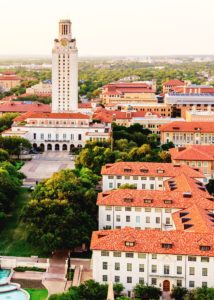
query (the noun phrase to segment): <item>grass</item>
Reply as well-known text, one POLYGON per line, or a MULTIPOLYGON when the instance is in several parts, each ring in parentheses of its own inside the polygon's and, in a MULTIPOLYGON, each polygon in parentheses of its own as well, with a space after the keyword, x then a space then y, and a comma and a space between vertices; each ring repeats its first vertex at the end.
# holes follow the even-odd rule
POLYGON ((45 289, 25 289, 30 295, 30 300, 46 300, 48 295, 48 291, 45 289))
POLYGON ((27 241, 28 232, 25 224, 21 221, 20 216, 24 205, 28 202, 30 197, 30 193, 26 189, 22 188, 16 199, 16 203, 11 216, 7 218, 3 226, 3 230, 0 233, 0 255, 17 256, 29 256, 33 255, 44 256, 44 254, 40 248, 34 246, 27 241))

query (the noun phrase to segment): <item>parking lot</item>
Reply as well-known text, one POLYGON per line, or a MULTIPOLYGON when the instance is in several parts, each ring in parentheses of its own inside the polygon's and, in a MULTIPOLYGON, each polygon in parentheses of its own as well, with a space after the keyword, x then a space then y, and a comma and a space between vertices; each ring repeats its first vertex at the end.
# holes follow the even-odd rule
POLYGON ((49 151, 51 152, 45 152, 41 154, 38 154, 32 155, 32 159, 31 161, 27 161, 21 170, 26 176, 27 177, 24 181, 24 185, 35 185, 37 181, 41 181, 42 179, 51 177, 52 174, 62 169, 70 168, 74 168, 74 162, 67 152, 55 152, 49 151))

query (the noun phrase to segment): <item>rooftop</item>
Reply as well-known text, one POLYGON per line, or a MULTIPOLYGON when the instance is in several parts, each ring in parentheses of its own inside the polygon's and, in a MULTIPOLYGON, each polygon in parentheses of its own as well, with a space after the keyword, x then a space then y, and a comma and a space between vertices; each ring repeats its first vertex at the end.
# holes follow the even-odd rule
POLYGON ((202 133, 209 132, 214 132, 214 122, 171 122, 173 123, 165 124, 160 126, 160 131, 163 132, 198 132, 202 133))
POLYGON ((214 145, 192 145, 192 146, 180 148, 172 148, 169 150, 173 160, 179 160, 198 161, 214 161, 214 145))

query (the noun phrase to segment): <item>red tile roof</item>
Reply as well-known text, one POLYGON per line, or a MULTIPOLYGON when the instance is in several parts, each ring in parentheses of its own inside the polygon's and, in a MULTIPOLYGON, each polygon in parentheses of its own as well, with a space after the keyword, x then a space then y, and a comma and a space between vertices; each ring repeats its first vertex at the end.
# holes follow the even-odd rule
POLYGON ((143 230, 139 230, 131 228, 122 228, 124 229, 108 230, 104 230, 93 232, 92 236, 91 245, 91 250, 119 251, 124 252, 149 253, 163 254, 182 255, 210 256, 214 256, 214 235, 209 233, 200 233, 181 231, 177 231, 143 230), (200 246, 211 246, 210 250, 206 251, 201 250, 200 246), (134 246, 127 246, 126 242, 130 241, 134 242, 134 246), (170 244, 173 246, 170 248, 164 248, 163 244, 170 244))
POLYGON ((6 81, 13 80, 21 80, 21 78, 15 75, 8 76, 4 75, 2 76, 0 76, 0 81, 3 81, 6 80, 4 81, 8 80, 6 81))
POLYGON ((196 171, 188 166, 186 165, 175 165, 171 163, 163 163, 143 162, 115 162, 117 163, 110 164, 106 164, 106 165, 102 167, 101 174, 104 175, 137 175, 144 176, 167 177, 173 177, 177 176, 181 174, 185 174, 190 177, 197 178, 204 178, 204 175, 200 172, 196 171), (128 168, 130 169, 127 173, 126 169, 128 168))
POLYGON ((112 83, 104 86, 103 89, 103 94, 108 94, 108 95, 128 93, 154 93, 154 92, 151 87, 147 84, 146 83, 142 83, 136 82, 138 83, 112 83))
POLYGON ((214 122, 188 122, 182 121, 184 122, 176 121, 178 122, 174 122, 166 124, 160 126, 160 131, 163 132, 188 132, 211 133, 209 132, 214 133, 214 122))
POLYGON ((193 145, 186 148, 171 148, 169 151, 173 160, 179 160, 198 161, 214 161, 214 145, 193 145))
POLYGON ((14 119, 14 121, 22 121, 28 119, 82 119, 89 119, 89 116, 81 113, 38 113, 30 112, 14 119))
POLYGON ((171 79, 173 80, 170 80, 166 82, 163 83, 163 86, 183 86, 184 84, 184 82, 180 80, 176 79, 171 79))
POLYGON ((82 109, 87 108, 92 108, 92 106, 90 102, 86 103, 78 103, 78 108, 82 109))
POLYGON ((17 112, 21 113, 32 112, 51 112, 51 108, 50 105, 45 104, 37 102, 28 104, 27 103, 19 102, 8 101, 1 104, 0 105, 0 112, 4 113, 9 112, 17 112))

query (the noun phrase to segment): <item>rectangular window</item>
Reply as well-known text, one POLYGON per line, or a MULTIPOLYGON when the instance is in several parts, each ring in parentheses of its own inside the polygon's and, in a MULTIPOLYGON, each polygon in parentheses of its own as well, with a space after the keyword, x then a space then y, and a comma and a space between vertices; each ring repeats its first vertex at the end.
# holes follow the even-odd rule
POLYGON ((150 223, 150 217, 147 216, 146 219, 146 223, 150 223))
POLYGON ((166 224, 165 222, 166 225, 170 225, 170 218, 167 217, 166 220, 166 224))
POLYGON ((48 136, 48 140, 52 139, 51 138, 51 134, 49 132, 48 136))
POLYGON ((116 251, 118 252, 113 252, 113 256, 116 257, 121 257, 121 252, 116 251))
POLYGON ((130 207, 125 207, 125 211, 131 211, 133 209, 130 207))
POLYGON ((139 279, 139 284, 144 284, 144 279, 145 278, 141 277, 139 279))
POLYGON ((116 215, 116 222, 120 222, 121 220, 121 219, 120 215, 116 215))
POLYGON ((208 276, 208 269, 206 268, 202 268, 202 276, 208 276))
POLYGON ((118 270, 116 271, 120 270, 120 263, 116 262, 115 265, 115 270, 118 270))
POLYGON ((193 281, 189 281, 189 286, 190 288, 194 288, 195 286, 195 282, 193 281))
POLYGON ((202 282, 202 287, 206 287, 205 288, 207 287, 207 282, 202 282))
POLYGON ((195 268, 194 267, 190 267, 189 270, 189 275, 195 275, 195 268))
POLYGON ((139 272, 144 272, 144 264, 140 264, 139 267, 139 272))
POLYGON ((177 256, 177 261, 182 261, 182 256, 177 256))
POLYGON ((118 206, 116 206, 115 209, 115 211, 122 211, 122 207, 118 206))
POLYGON ((71 140, 74 140, 74 134, 71 134, 70 137, 71 140))
POLYGON ((141 208, 139 207, 135 207, 135 211, 137 212, 141 212, 141 208))
POLYGON ((133 180, 138 180, 138 176, 133 176, 133 180))
POLYGON ((107 262, 103 262, 103 270, 107 270, 108 268, 108 263, 107 262))
POLYGON ((36 133, 33 133, 33 139, 36 139, 36 133))
POLYGON ((114 176, 110 175, 109 174, 108 179, 114 179, 114 176))
POLYGON ((127 257, 132 258, 134 257, 134 254, 130 252, 128 252, 124 255, 127 257))
POLYGON ((151 284, 153 285, 157 285, 157 279, 155 278, 151 278, 151 284))
POLYGON ((117 179, 122 179, 122 176, 117 176, 117 179))
POLYGON ((132 283, 132 277, 127 277, 127 283, 132 283))
POLYGON ((152 254, 152 259, 157 259, 157 254, 152 254))
POLYGON ((160 217, 156 217, 156 224, 159 224, 160 222, 160 217))
POLYGON ((101 256, 109 256, 109 251, 107 251, 103 250, 102 252, 101 250, 101 256))
POLYGON ((103 275, 102 278, 103 278, 103 282, 107 282, 108 280, 108 276, 107 275, 103 275))
POLYGON ((106 205, 105 210, 110 211, 112 210, 112 206, 107 206, 106 205))
POLYGON ((82 135, 80 134, 78 134, 78 140, 82 140, 82 135))
POLYGON ((142 184, 142 189, 146 189, 146 184, 142 184))
POLYGON ((131 263, 127 263, 127 271, 132 271, 132 264, 131 263))
POLYGON ((196 257, 194 256, 188 256, 188 261, 196 262, 196 257))
POLYGON ((146 258, 146 254, 144 253, 138 253, 138 258, 141 259, 145 259, 146 258))
POLYGON ((126 222, 130 222, 130 216, 126 216, 126 222))
POLYGON ((106 221, 111 221, 111 215, 106 215, 106 221))
POLYGON ((177 287, 182 287, 182 280, 177 280, 177 287))
POLYGON ((180 275, 182 274, 182 267, 181 266, 177 266, 177 274, 180 275))
POLYGON ((201 257, 201 262, 209 262, 209 257, 201 257))
POLYGON ((67 136, 66 134, 63 134, 63 140, 66 140, 67 136))
POLYGON ((140 216, 136 216, 136 223, 140 223, 140 216))
POLYGON ((157 271, 157 265, 152 265, 151 271, 152 273, 156 273, 157 271))
POLYGON ((149 207, 145 208, 145 212, 151 212, 151 208, 147 208, 149 207))
POLYGON ((153 190, 154 190, 154 184, 150 184, 150 189, 153 190))
POLYGON ((120 276, 115 276, 115 283, 119 283, 120 281, 120 276))
POLYGON ((112 189, 113 187, 113 183, 111 181, 109 184, 109 188, 112 189))
POLYGON ((40 136, 41 140, 45 139, 44 138, 44 134, 42 132, 40 136))
POLYGON ((164 273, 165 275, 169 275, 170 273, 170 269, 169 265, 164 265, 164 273))

